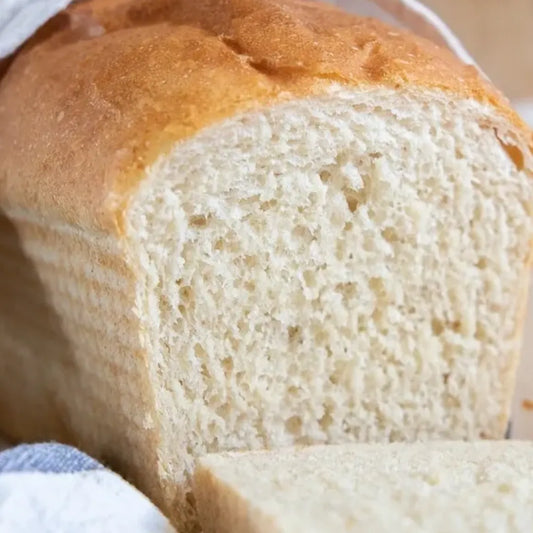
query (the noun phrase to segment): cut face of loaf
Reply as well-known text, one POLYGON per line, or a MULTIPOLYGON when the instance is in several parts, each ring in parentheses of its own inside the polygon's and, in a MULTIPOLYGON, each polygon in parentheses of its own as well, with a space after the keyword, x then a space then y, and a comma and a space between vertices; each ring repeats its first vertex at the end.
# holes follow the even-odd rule
POLYGON ((333 88, 328 96, 289 103, 239 117, 200 133, 154 165, 127 212, 128 241, 138 266, 136 305, 141 318, 161 432, 158 463, 163 477, 186 484, 194 456, 218 450, 287 446, 293 444, 445 438, 462 439, 503 437, 507 422, 518 350, 531 226, 532 187, 517 154, 495 130, 498 120, 485 106, 429 92, 413 94, 385 90, 357 91, 333 88))
POLYGON ((485 533, 495 531, 510 533, 530 533, 533 520, 533 443, 518 441, 494 442, 441 442, 409 444, 322 446, 265 453, 224 454, 202 457, 195 474, 194 485, 203 531, 207 533, 327 533, 334 531, 340 533, 485 533))

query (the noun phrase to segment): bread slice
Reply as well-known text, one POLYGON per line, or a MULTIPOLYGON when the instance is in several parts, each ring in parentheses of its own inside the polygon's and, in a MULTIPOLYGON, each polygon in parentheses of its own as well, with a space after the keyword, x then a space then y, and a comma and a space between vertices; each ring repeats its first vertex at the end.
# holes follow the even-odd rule
POLYGON ((499 94, 475 72, 435 45, 372 20, 353 17, 321 3, 291 0, 220 0, 174 1, 94 0, 78 3, 50 23, 15 58, 0 84, 0 197, 1 210, 0 313, 0 430, 16 440, 55 439, 75 444, 124 473, 179 522, 194 522, 194 505, 189 483, 195 457, 209 452, 300 444, 504 436, 519 350, 532 234, 531 134, 499 94))
POLYGON ((473 443, 453 442, 374 444, 358 444, 287 449, 271 452, 257 452, 211 455, 200 459, 194 478, 194 489, 204 533, 325 533, 333 532, 371 533, 530 533, 533 522, 533 443, 516 441, 482 441, 473 443))

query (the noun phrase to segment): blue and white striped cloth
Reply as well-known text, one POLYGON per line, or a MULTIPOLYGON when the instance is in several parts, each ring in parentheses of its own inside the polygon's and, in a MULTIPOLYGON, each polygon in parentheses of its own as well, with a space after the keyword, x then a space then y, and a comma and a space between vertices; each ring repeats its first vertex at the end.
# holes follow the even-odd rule
POLYGON ((71 447, 55 443, 22 445, 0 452, 0 533, 122 533, 170 533, 174 531, 164 516, 147 498, 119 476, 85 454, 71 447))

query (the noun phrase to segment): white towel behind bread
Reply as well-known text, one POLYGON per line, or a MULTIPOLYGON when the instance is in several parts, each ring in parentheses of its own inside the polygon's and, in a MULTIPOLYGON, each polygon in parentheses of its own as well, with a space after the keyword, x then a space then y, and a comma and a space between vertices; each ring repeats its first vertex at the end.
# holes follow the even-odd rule
POLYGON ((2 0, 0 4, 0 58, 5 57, 13 52, 43 24, 69 4, 71 0, 2 0))

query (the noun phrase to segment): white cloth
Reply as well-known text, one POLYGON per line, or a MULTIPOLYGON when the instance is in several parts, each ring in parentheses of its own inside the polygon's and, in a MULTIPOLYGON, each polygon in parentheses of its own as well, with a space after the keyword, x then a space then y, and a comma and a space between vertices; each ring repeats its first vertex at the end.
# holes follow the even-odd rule
MULTIPOLYGON (((514 106, 517 111, 528 124, 533 128, 533 98, 529 99, 524 99, 514 102, 514 106)), ((533 86, 532 89, 533 92, 533 86)))
POLYGON ((167 520, 147 498, 118 475, 108 470, 87 455, 71 447, 54 443, 22 445, 0 453, 0 533, 34 533, 43 532, 66 533, 167 533, 175 532, 167 520))
POLYGON ((71 0, 0 0, 0 58, 8 56, 13 52, 33 34, 39 27, 69 4, 71 0))

